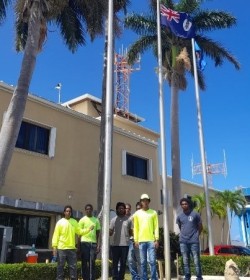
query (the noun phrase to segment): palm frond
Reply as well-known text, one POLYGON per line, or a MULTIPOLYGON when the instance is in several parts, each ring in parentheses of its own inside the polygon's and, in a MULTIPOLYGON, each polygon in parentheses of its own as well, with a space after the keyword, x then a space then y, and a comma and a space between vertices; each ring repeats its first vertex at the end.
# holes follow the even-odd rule
POLYGON ((238 71, 240 69, 240 65, 236 58, 226 49, 218 42, 213 41, 213 40, 206 37, 197 35, 196 40, 199 45, 202 49, 205 54, 211 58, 215 62, 215 66, 220 66, 223 64, 224 60, 227 60, 233 64, 238 71))
POLYGON ((174 9, 180 12, 184 12, 190 14, 194 13, 196 9, 197 10, 198 9, 200 5, 200 1, 194 0, 183 0, 181 1, 175 5, 174 9))
POLYGON ((16 28, 15 29, 16 33, 15 40, 15 48, 17 52, 22 51, 24 50, 27 39, 28 33, 28 23, 26 22, 24 22, 17 17, 16 20, 15 24, 16 28))
POLYGON ((131 1, 129 0, 115 0, 114 3, 114 12, 116 13, 122 10, 123 10, 123 11, 126 16, 127 12, 127 8, 131 3, 131 1))
POLYGON ((29 29, 29 25, 33 22, 35 18, 41 20, 40 36, 38 44, 38 52, 42 49, 43 44, 47 35, 47 26, 46 19, 50 6, 48 1, 35 1, 21 0, 16 2, 15 8, 16 18, 16 36, 15 43, 17 52, 24 50, 28 36, 29 29))
POLYGON ((73 52, 75 52, 78 46, 79 45, 83 45, 85 44, 85 40, 84 35, 86 32, 83 27, 81 22, 81 18, 78 12, 78 8, 73 1, 69 1, 69 5, 65 7, 61 13, 57 18, 57 24, 60 28, 61 34, 65 42, 69 49, 73 52))
POLYGON ((144 36, 139 39, 133 44, 130 47, 128 53, 128 60, 129 64, 133 64, 136 60, 138 57, 138 55, 143 53, 151 47, 153 43, 155 43, 157 39, 157 36, 155 35, 153 36, 144 36))
POLYGON ((107 8, 105 4, 105 1, 99 0, 94 0, 88 1, 77 0, 77 7, 78 13, 82 16, 78 19, 81 19, 86 25, 86 30, 88 34, 89 34, 92 41, 94 40, 97 35, 100 35, 104 33, 104 27, 103 22, 104 24, 104 18, 106 14, 106 10, 107 8))
POLYGON ((6 17, 6 11, 8 6, 11 2, 11 0, 1 0, 0 3, 0 23, 1 25, 6 17))
POLYGON ((196 30, 198 32, 202 32, 215 30, 229 28, 235 25, 236 23, 236 18, 230 14, 222 11, 202 11, 195 15, 193 19, 193 23, 195 24, 196 30))
POLYGON ((132 15, 127 16, 124 23, 126 28, 128 28, 132 30, 137 34, 142 36, 147 35, 151 35, 156 34, 156 18, 153 16, 140 15, 136 14, 132 14, 132 15))

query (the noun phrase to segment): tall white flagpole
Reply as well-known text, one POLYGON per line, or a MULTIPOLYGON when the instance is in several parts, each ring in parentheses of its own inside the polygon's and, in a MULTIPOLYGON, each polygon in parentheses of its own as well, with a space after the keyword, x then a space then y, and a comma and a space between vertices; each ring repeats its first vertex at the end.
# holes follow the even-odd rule
POLYGON ((103 206, 103 214, 102 237, 102 259, 101 280, 107 280, 109 276, 109 228, 110 206, 111 193, 112 175, 112 148, 113 126, 113 54, 114 56, 113 45, 113 0, 109 0, 108 5, 108 35, 107 58, 107 69, 106 92, 106 104, 105 102, 106 109, 105 118, 106 116, 105 125, 105 135, 104 158, 104 183, 103 206))
POLYGON ((209 193, 207 174, 206 165, 206 158, 204 145, 204 141, 202 123, 201 109, 199 93, 198 79, 197 70, 195 47, 194 38, 192 38, 191 43, 192 41, 192 46, 193 62, 194 70, 195 90, 196 102, 197 110, 198 128, 199 138, 200 148, 201 158, 202 172, 204 189, 206 202, 206 211, 208 230, 208 235, 209 249, 210 255, 214 255, 214 249, 213 236, 211 224, 211 211, 209 193))
POLYGON ((160 133, 161 155, 162 179, 162 184, 163 206, 163 218, 164 240, 164 245, 165 267, 165 280, 171 280, 171 271, 170 262, 171 264, 170 255, 170 241, 169 232, 168 211, 167 195, 168 191, 167 186, 167 173, 166 160, 165 129, 164 104, 163 87, 162 64, 162 52, 161 35, 160 12, 160 0, 157 0, 157 26, 158 48, 158 66, 159 70, 158 74, 159 88, 159 103, 160 125, 160 133))

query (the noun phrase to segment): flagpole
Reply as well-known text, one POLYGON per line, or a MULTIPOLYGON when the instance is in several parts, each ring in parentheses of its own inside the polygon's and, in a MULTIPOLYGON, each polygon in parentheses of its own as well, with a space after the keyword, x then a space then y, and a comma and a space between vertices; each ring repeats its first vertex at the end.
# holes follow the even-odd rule
POLYGON ((192 44, 192 48, 193 62, 194 70, 195 90, 197 113, 198 125, 199 139, 201 158, 202 171, 204 190, 205 194, 206 206, 206 211, 208 230, 208 234, 209 249, 210 255, 214 255, 214 249, 213 236, 211 224, 211 211, 209 193, 207 174, 206 165, 206 158, 205 154, 204 141, 202 123, 201 108, 199 94, 198 77, 197 72, 197 68, 195 51, 195 47, 194 38, 191 39, 192 44))
POLYGON ((157 0, 157 27, 158 49, 158 66, 159 70, 158 74, 159 90, 159 104, 160 126, 160 133, 161 155, 162 179, 162 184, 163 206, 163 218, 164 240, 165 272, 165 280, 171 280, 170 253, 170 247, 169 228, 168 215, 167 210, 168 206, 167 201, 168 201, 167 196, 167 190, 168 192, 167 183, 167 174, 166 159, 165 130, 164 105, 163 86, 162 63, 162 50, 161 35, 160 12, 160 0, 157 0))
POLYGON ((107 58, 107 69, 106 92, 106 100, 105 107, 106 105, 105 118, 105 134, 104 157, 104 184, 103 205, 103 209, 102 240, 102 257, 101 280, 107 280, 109 276, 109 228, 110 206, 111 195, 112 173, 112 148, 113 126, 113 52, 114 54, 113 47, 113 0, 109 0, 108 5, 108 35, 107 58))

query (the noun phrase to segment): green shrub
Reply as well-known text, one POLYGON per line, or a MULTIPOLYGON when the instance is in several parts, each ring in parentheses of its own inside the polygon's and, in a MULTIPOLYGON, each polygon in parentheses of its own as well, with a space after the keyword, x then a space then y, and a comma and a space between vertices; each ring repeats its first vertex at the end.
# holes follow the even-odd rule
MULTIPOLYGON (((55 280, 56 278, 57 264, 55 263, 51 263, 47 264, 43 263, 32 264, 28 263, 18 263, 14 264, 0 264, 0 279, 3 280, 27 280, 31 279, 42 280, 55 280)), ((96 260, 96 278, 100 278, 101 274, 101 262, 100 260, 96 260)), ((80 280, 81 272, 81 262, 78 262, 77 265, 78 276, 80 280)), ((65 267, 65 278, 69 277, 69 272, 67 264, 65 267)))
MULTIPOLYGON (((203 275, 216 275, 220 276, 224 275, 224 271, 226 262, 230 259, 232 259, 238 266, 240 270, 240 275, 243 276, 248 274, 249 273, 249 269, 250 257, 244 256, 201 256, 201 263, 203 275)), ((180 256, 179 261, 179 274, 181 275, 185 274, 183 272, 182 259, 180 256)), ((195 275, 195 271, 194 266, 192 260, 191 263, 191 267, 192 275, 195 275)))
MULTIPOLYGON (((180 254, 179 239, 179 235, 175 234, 175 233, 170 231, 169 233, 170 243, 170 249, 171 261, 173 261, 176 259, 176 255, 177 253, 180 254)), ((158 248, 156 253, 157 255, 157 259, 162 260, 164 259, 164 230, 161 226, 161 228, 159 228, 159 248, 158 248)))

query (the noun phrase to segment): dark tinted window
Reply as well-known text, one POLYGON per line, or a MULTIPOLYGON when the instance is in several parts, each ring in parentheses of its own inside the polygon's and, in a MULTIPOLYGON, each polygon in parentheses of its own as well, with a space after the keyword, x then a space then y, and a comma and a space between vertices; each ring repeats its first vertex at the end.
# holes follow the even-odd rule
POLYGON ((127 162, 126 171, 127 171, 126 174, 132 176, 143 179, 148 180, 148 160, 143 158, 138 157, 127 153, 126 156, 126 164, 127 162))
POLYGON ((232 249, 231 248, 227 248, 223 247, 219 249, 218 252, 221 253, 227 253, 232 254, 232 249))
POLYGON ((46 128, 30 123, 23 121, 21 125, 21 126, 16 144, 16 147, 19 148, 39 153, 44 154, 48 154, 48 147, 49 143, 50 129, 46 128))
POLYGON ((29 215, 24 215, 12 213, 0 213, 0 225, 8 226, 13 227, 12 242, 13 245, 30 245, 35 244, 37 248, 48 248, 49 235, 50 223, 50 217, 35 216, 29 215))

